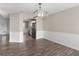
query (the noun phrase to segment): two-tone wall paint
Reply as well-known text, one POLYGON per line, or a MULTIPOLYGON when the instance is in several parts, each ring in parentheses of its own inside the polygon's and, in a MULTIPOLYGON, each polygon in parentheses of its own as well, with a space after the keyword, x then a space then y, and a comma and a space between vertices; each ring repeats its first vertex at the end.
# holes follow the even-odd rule
POLYGON ((58 43, 62 44, 69 47, 79 50, 79 7, 75 7, 73 8, 59 12, 55 14, 53 14, 46 18, 45 17, 43 21, 44 33, 44 38, 48 39, 52 41, 54 41, 58 43))
POLYGON ((45 38, 52 41, 56 42, 60 44, 62 44, 66 46, 71 47, 71 48, 79 50, 79 6, 76 7, 62 11, 54 14, 49 15, 49 16, 44 18, 42 21, 43 23, 42 24, 43 30, 38 31, 39 37, 41 38, 45 38))
POLYGON ((8 17, 10 17, 10 23, 9 21, 10 29, 9 27, 10 38, 10 42, 23 42, 24 38, 23 37, 23 31, 24 27, 23 29, 24 23, 23 22, 23 18, 22 14, 12 14, 8 17))

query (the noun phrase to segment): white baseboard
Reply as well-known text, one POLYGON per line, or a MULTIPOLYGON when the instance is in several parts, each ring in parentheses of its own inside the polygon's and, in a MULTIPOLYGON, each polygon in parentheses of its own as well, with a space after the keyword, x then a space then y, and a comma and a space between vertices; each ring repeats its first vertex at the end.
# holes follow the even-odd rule
POLYGON ((79 35, 77 34, 65 33, 61 32, 57 32, 47 31, 43 31, 44 35, 44 38, 49 39, 47 40, 53 41, 57 43, 61 44, 65 46, 70 47, 74 49, 79 50, 79 35))

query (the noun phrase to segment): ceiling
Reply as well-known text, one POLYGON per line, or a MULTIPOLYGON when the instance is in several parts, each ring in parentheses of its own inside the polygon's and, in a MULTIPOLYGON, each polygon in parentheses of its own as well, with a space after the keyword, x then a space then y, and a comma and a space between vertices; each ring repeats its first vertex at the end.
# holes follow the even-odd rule
MULTIPOLYGON (((16 13, 23 12, 24 12, 28 15, 32 15, 33 11, 34 11, 38 8, 38 4, 36 3, 0 3, 0 14, 7 16, 5 15, 10 14, 16 13)), ((49 13, 47 14, 50 14, 62 11, 63 10, 74 7, 79 5, 78 3, 43 3, 43 9, 49 13)))

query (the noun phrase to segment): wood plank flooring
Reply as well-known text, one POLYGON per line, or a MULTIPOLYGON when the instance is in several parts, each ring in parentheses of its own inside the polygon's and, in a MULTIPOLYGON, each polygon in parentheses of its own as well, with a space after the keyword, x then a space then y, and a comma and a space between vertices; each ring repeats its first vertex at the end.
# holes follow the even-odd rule
POLYGON ((45 39, 40 39, 36 40, 26 40, 26 42, 24 43, 10 43, 6 45, 0 45, 0 56, 79 56, 79 51, 69 48, 59 44, 53 42, 45 39))

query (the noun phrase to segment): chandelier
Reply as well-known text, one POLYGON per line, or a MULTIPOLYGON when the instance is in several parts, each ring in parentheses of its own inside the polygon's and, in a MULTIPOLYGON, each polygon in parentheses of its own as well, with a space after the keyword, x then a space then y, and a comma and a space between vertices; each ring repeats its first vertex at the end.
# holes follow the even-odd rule
POLYGON ((41 18, 45 16, 48 12, 43 10, 43 8, 42 3, 38 3, 38 9, 33 12, 33 14, 35 14, 34 18, 41 17, 41 18))
POLYGON ((42 3, 37 4, 39 5, 38 13, 37 16, 39 17, 43 17, 44 13, 43 15, 42 4, 42 3))

